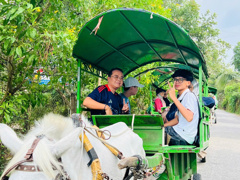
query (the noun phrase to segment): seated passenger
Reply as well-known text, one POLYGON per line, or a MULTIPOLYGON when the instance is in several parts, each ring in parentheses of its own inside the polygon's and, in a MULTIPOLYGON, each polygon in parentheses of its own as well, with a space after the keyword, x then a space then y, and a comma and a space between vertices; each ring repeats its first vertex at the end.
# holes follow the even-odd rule
POLYGON ((169 82, 169 95, 172 100, 176 106, 178 110, 176 115, 174 119, 170 121, 166 121, 164 125, 167 135, 168 133, 171 137, 170 144, 168 145, 184 145, 193 144, 198 130, 199 112, 198 101, 196 95, 193 94, 189 89, 190 86, 191 88, 191 83, 193 79, 193 75, 190 71, 186 70, 182 70, 180 69, 176 71, 175 72, 172 76, 174 79, 174 84, 172 88, 169 82), (178 92, 179 96, 177 99, 175 92, 176 89, 178 92))
POLYGON ((209 108, 213 108, 215 105, 215 101, 213 97, 202 97, 202 99, 204 106, 208 107, 209 108))
POLYGON ((122 86, 123 82, 123 74, 122 70, 118 68, 111 69, 108 75, 108 84, 104 85, 98 87, 88 95, 83 102, 83 105, 91 110, 91 114, 94 115, 104 115, 104 114, 108 115, 125 113, 129 111, 128 105, 127 105, 124 100, 124 103, 121 97, 117 92, 116 94, 116 90, 122 86))
POLYGON ((160 113, 160 114, 162 113, 162 109, 160 108, 165 107, 166 107, 166 104, 163 98, 163 97, 166 92, 167 91, 161 88, 157 88, 156 91, 156 96, 157 96, 154 100, 155 111, 160 113))
POLYGON ((168 91, 164 93, 163 99, 165 102, 167 107, 170 106, 170 102, 168 98, 168 91))
POLYGON ((216 96, 215 95, 212 97, 215 101, 215 107, 217 110, 218 106, 218 101, 216 96))
POLYGON ((131 114, 131 109, 130 102, 128 98, 131 96, 136 95, 138 91, 138 87, 144 87, 144 85, 140 84, 136 78, 130 77, 126 79, 123 84, 124 90, 124 92, 119 95, 124 99, 126 104, 128 104, 129 109, 128 113, 131 114))

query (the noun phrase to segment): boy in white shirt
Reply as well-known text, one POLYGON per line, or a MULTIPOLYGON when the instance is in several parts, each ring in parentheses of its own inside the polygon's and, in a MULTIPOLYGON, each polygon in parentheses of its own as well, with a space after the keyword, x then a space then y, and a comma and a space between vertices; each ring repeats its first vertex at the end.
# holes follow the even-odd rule
POLYGON ((173 79, 174 77, 174 84, 172 88, 168 82, 169 86, 169 95, 172 100, 175 104, 177 106, 178 110, 177 114, 173 120, 165 122, 164 127, 166 127, 166 133, 170 135, 171 139, 169 145, 189 145, 194 143, 194 140, 197 134, 198 128, 199 115, 198 102, 197 97, 188 89, 192 86, 191 82, 193 81, 193 75, 190 71, 186 70, 178 69, 172 76, 173 79), (178 90, 179 97, 177 98, 174 90, 178 90))

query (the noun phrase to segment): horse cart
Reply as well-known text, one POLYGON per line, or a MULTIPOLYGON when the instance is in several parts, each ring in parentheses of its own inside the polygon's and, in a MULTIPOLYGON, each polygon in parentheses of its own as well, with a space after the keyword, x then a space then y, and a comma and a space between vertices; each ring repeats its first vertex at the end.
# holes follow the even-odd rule
POLYGON ((197 46, 185 30, 173 22, 157 14, 143 10, 123 8, 119 8, 105 12, 96 16, 84 25, 79 33, 78 38, 73 50, 73 57, 77 58, 78 70, 77 113, 81 113, 81 79, 82 71, 88 72, 105 80, 110 69, 117 67, 122 69, 125 77, 136 69, 151 63, 158 62, 164 62, 164 68, 173 70, 185 68, 193 72, 195 79, 197 79, 199 87, 199 97, 200 111, 202 118, 199 124, 198 135, 199 133, 199 145, 193 145, 169 146, 165 143, 165 136, 162 117, 158 114, 134 115, 107 115, 103 116, 99 115, 92 116, 94 124, 101 128, 119 122, 123 122, 133 129, 143 140, 143 145, 148 162, 148 168, 152 170, 152 175, 158 179, 182 180, 189 179, 199 179, 201 178, 197 171, 197 154, 209 147, 209 120, 210 116, 209 109, 203 106, 202 96, 208 96, 208 74, 206 64, 202 54, 197 46), (162 167, 166 168, 160 173, 162 167))

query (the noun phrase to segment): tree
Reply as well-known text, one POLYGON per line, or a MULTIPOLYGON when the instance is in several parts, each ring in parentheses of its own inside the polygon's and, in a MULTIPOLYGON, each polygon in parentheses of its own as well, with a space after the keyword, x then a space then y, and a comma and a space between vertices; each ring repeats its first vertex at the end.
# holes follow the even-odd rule
POLYGON ((237 47, 236 45, 233 50, 234 52, 233 61, 232 65, 233 64, 236 70, 240 72, 240 42, 238 42, 237 47))
MULTIPOLYGON (((148 0, 143 1, 139 0, 133 1, 119 1, 115 0, 107 1, 96 0, 92 1, 74 0, 70 1, 44 0, 24 0, 26 1, 17 0, 13 3, 11 2, 5 3, 0 8, 0 62, 0 67, 1 73, 0 75, 2 92, 0 93, 1 97, 0 104, 0 121, 10 122, 10 117, 16 116, 22 108, 26 111, 33 105, 25 102, 35 102, 38 95, 41 97, 42 92, 50 91, 55 89, 62 97, 65 103, 74 113, 76 105, 70 102, 75 102, 76 92, 76 80, 77 64, 75 59, 71 56, 74 43, 77 38, 77 34, 83 24, 96 15, 106 10, 124 6, 139 8, 144 8, 151 11, 162 14, 166 16, 170 16, 170 10, 165 9, 161 6, 162 0, 156 0, 152 1, 148 0), (40 78, 40 72, 36 73, 36 71, 41 68, 43 69, 43 75, 50 77, 50 82, 48 86, 44 88, 38 85, 40 78), (34 97, 28 96, 32 91, 37 92, 34 97), (70 97, 72 97, 72 101, 69 101, 70 97)), ((84 83, 90 81, 94 82, 96 79, 88 75, 82 82, 84 88, 84 83)), ((40 105, 41 101, 36 104, 40 105)))
POLYGON ((199 47, 204 56, 207 63, 208 70, 210 75, 209 84, 213 86, 215 85, 215 81, 218 76, 225 71, 226 67, 223 60, 226 56, 226 50, 231 47, 229 44, 219 38, 219 30, 214 27, 217 23, 215 20, 216 18, 216 14, 212 14, 208 11, 200 16, 199 9, 199 5, 193 0, 175 0, 167 1, 169 0, 164 0, 163 3, 164 6, 172 9, 172 17, 173 21, 180 25, 186 30, 196 43, 199 47))

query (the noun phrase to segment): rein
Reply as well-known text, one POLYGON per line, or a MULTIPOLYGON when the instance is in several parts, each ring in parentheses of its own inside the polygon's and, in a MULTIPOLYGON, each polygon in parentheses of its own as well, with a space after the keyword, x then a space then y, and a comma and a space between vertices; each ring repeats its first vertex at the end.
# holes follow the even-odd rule
MULTIPOLYGON (((102 142, 112 153, 120 159, 120 160, 124 158, 123 154, 122 153, 122 152, 112 145, 105 141, 105 139, 103 133, 105 131, 100 130, 98 127, 94 126, 93 125, 92 129, 95 129, 97 134, 99 135, 97 136, 95 135, 91 132, 85 127, 84 128, 85 132, 86 131, 94 137, 102 142)), ((110 133, 110 137, 107 139, 110 139, 111 135, 110 133)))
MULTIPOLYGON (((16 170, 23 171, 34 172, 38 171, 39 172, 43 170, 38 169, 40 168, 33 165, 22 165, 22 163, 29 162, 33 162, 33 153, 39 142, 44 136, 45 135, 39 135, 41 136, 37 136, 35 140, 33 142, 30 149, 28 151, 24 157, 25 159, 20 161, 16 163, 7 170, 4 174, 0 180, 8 180, 8 176, 7 176, 11 171, 15 169, 16 170)), ((59 180, 64 178, 63 177, 60 173, 56 176, 55 180, 59 180)), ((70 180, 70 178, 62 166, 62 169, 66 177, 66 180, 70 180)), ((61 159, 60 160, 61 162, 61 159)), ((55 169, 56 171, 56 168, 55 169)))
MULTIPOLYGON (((20 171, 23 167, 24 172, 27 168, 27 166, 23 165, 20 164, 27 162, 32 162, 33 160, 33 153, 36 147, 39 142, 44 136, 42 134, 41 136, 37 136, 37 137, 33 142, 31 147, 26 154, 24 158, 26 159, 20 161, 9 168, 2 177, 2 179, 0 180, 4 180, 7 179, 7 176, 12 170, 17 169, 20 167, 20 171)), ((34 166, 33 166, 29 167, 33 170, 32 168, 36 169, 35 168, 34 166)), ((38 167, 37 170, 39 170, 38 167)))

